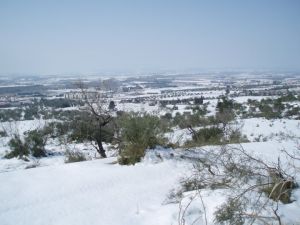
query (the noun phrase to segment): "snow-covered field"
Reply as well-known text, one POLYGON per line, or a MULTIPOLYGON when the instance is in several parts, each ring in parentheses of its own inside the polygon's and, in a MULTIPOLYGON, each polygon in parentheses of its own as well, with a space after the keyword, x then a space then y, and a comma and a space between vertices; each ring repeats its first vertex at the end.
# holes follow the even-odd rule
POLYGON ((249 119, 239 120, 240 125, 242 125, 242 133, 245 134, 250 141, 263 141, 261 140, 265 138, 265 140, 272 139, 276 139, 279 141, 285 138, 290 138, 299 139, 300 137, 300 120, 284 119, 269 120, 262 118, 253 118, 249 119))
POLYGON ((38 168, 4 173, 0 174, 1 185, 0 188, 0 220, 2 225, 21 225, 26 224, 30 225, 53 224, 100 224, 111 225, 126 224, 135 225, 148 224, 150 225, 155 224, 159 225, 172 224, 176 221, 176 215, 177 205, 164 205, 163 203, 170 189, 175 185, 178 179, 189 166, 171 161, 154 164, 145 162, 134 166, 123 166, 112 164, 116 158, 109 158, 109 159, 38 168))

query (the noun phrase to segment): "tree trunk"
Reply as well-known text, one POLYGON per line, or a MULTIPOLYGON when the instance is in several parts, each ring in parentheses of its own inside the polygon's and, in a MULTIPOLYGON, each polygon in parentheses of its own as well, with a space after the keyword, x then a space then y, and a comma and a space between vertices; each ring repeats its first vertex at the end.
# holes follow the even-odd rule
POLYGON ((104 147, 103 149, 102 141, 101 140, 97 140, 98 150, 97 148, 98 153, 102 156, 100 157, 106 158, 107 157, 104 147))
POLYGON ((106 154, 104 147, 103 149, 102 140, 102 126, 103 125, 99 124, 99 137, 97 139, 98 150, 97 148, 98 153, 102 156, 101 157, 105 158, 107 157, 106 154))

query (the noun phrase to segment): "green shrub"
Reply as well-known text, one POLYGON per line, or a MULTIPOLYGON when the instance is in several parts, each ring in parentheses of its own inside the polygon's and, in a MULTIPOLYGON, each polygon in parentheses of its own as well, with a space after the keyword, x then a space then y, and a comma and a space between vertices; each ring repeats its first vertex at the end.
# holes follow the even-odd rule
POLYGON ((8 136, 6 131, 2 130, 4 131, 0 130, 0 137, 7 137, 8 136))
POLYGON ((285 114, 286 117, 299 116, 300 116, 300 107, 298 106, 296 107, 294 107, 288 110, 285 114))
POLYGON ((249 141, 246 135, 242 135, 242 133, 238 130, 234 130, 230 132, 229 137, 228 143, 232 143, 230 144, 237 143, 242 143, 249 142, 249 141))
POLYGON ((35 130, 28 132, 25 138, 26 145, 27 145, 31 153, 34 157, 45 157, 46 155, 45 145, 47 140, 47 139, 43 133, 43 130, 35 130))
POLYGON ((224 96, 222 97, 220 98, 222 99, 219 99, 216 107, 219 113, 222 113, 226 111, 232 111, 234 108, 234 101, 232 99, 228 99, 228 98, 224 96))
POLYGON ((69 137, 70 139, 79 142, 88 141, 92 141, 101 136, 102 141, 107 143, 111 143, 113 139, 114 134, 114 130, 112 124, 113 123, 108 124, 104 127, 102 127, 101 131, 101 135, 100 133, 100 129, 98 129, 97 122, 96 120, 85 120, 84 119, 80 120, 72 121, 69 125, 69 132, 70 130, 69 137))
POLYGON ((164 144, 164 140, 162 137, 163 130, 161 126, 160 121, 158 117, 146 114, 142 115, 136 114, 128 114, 127 116, 123 117, 120 123, 121 127, 121 132, 122 140, 130 144, 137 144, 145 147, 146 148, 153 148, 157 145, 164 144))
POLYGON ((0 121, 3 122, 9 121, 11 120, 16 121, 21 120, 22 116, 22 110, 18 108, 19 109, 0 109, 0 121))
POLYGON ((182 129, 188 128, 190 127, 205 126, 209 125, 216 124, 216 120, 214 116, 205 117, 204 114, 204 112, 197 110, 192 113, 194 114, 184 114, 182 115, 178 112, 172 120, 172 126, 177 126, 182 129))
POLYGON ((14 137, 10 140, 8 144, 11 150, 10 152, 5 155, 5 158, 9 158, 8 159, 12 158, 17 157, 21 159, 26 159, 26 155, 27 157, 30 153, 28 144, 25 141, 21 140, 20 136, 18 135, 14 135, 14 137))
POLYGON ((80 152, 76 151, 66 151, 65 158, 66 156, 65 161, 65 163, 71 163, 76 162, 85 161, 87 160, 84 154, 80 152))
POLYGON ((120 157, 119 155, 118 162, 122 165, 133 165, 136 163, 141 161, 145 154, 145 147, 137 144, 131 144, 127 146, 121 151, 120 157))
POLYGON ((40 102, 40 105, 42 105, 46 107, 60 108, 64 108, 74 106, 83 105, 83 103, 79 101, 67 99, 61 98, 50 99, 46 99, 42 98, 40 102))
POLYGON ((297 97, 292 93, 290 92, 286 95, 281 97, 280 99, 285 102, 296 101, 297 101, 297 97))
POLYGON ((213 126, 214 127, 204 128, 203 128, 195 132, 192 137, 192 141, 187 141, 185 144, 185 145, 190 147, 207 145, 214 144, 220 144, 222 141, 223 136, 224 138, 223 130, 217 127, 213 126))
POLYGON ((120 134, 122 142, 121 146, 120 157, 120 163, 125 164, 133 164, 140 161, 144 154, 145 149, 149 148, 153 148, 158 145, 163 145, 167 142, 163 136, 164 128, 160 122, 159 117, 153 116, 146 114, 142 114, 131 113, 123 115, 118 122, 120 129, 120 134))
POLYGON ((34 120, 35 118, 39 119, 40 118, 39 107, 36 105, 31 105, 27 107, 26 107, 24 111, 24 120, 34 120))
POLYGON ((44 130, 34 130, 32 131, 26 132, 25 135, 24 140, 21 139, 20 135, 15 134, 11 140, 9 142, 9 146, 11 150, 10 152, 5 155, 6 158, 10 158, 17 157, 23 159, 27 158, 25 156, 31 155, 35 157, 44 157, 47 155, 46 152, 45 147, 47 139, 47 135, 44 132, 44 130))
POLYGON ((188 126, 187 124, 185 115, 181 115, 178 111, 175 115, 175 117, 173 119, 173 126, 179 126, 179 128, 183 129, 187 127, 188 126))
POLYGON ((245 221, 243 215, 244 207, 242 203, 240 201, 232 199, 229 199, 228 202, 227 202, 223 204, 219 207, 218 208, 214 214, 215 216, 216 222, 222 224, 226 224, 243 225, 245 221))

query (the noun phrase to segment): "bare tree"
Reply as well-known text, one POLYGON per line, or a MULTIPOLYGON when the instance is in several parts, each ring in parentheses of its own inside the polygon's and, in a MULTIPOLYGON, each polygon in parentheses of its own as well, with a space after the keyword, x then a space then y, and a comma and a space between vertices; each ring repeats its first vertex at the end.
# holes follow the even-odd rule
POLYGON ((94 147, 100 155, 101 157, 105 158, 107 157, 106 152, 103 146, 104 134, 104 128, 112 121, 112 117, 111 113, 107 107, 105 107, 106 102, 105 100, 101 95, 100 91, 98 90, 93 92, 89 92, 87 88, 82 81, 77 82, 77 86, 80 90, 82 96, 81 97, 87 107, 87 110, 89 118, 88 117, 91 127, 92 125, 95 132, 94 132, 90 135, 90 139, 92 139, 95 143, 96 144, 92 143, 94 147))

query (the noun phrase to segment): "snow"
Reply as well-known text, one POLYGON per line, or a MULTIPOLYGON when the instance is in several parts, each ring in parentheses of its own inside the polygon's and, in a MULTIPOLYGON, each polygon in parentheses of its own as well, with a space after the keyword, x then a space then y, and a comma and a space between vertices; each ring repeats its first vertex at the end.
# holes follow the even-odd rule
POLYGON ((277 97, 275 96, 239 96, 241 97, 236 97, 232 98, 235 99, 233 100, 239 103, 248 103, 246 102, 250 99, 253 100, 262 101, 260 100, 268 98, 273 99, 277 97))
MULTIPOLYGON (((67 164, 52 164, 51 166, 0 173, 0 203, 0 220, 3 225, 34 224, 72 224, 76 225, 89 224, 127 225, 178 224, 179 204, 166 204, 166 198, 172 189, 178 187, 180 178, 186 177, 190 174, 192 166, 189 161, 182 159, 181 155, 194 156, 201 155, 201 149, 207 149, 218 148, 218 146, 208 146, 188 151, 159 148, 154 151, 148 151, 144 160, 134 166, 123 166, 116 164, 116 157, 98 160, 67 164), (162 157, 157 157, 158 153, 162 157)), ((286 160, 281 150, 285 148, 290 151, 296 150, 297 146, 293 140, 285 140, 280 142, 274 140, 265 142, 254 142, 242 144, 244 149, 271 162, 276 162, 279 155, 286 160)), ((208 224, 213 224, 214 217, 213 213, 218 206, 224 202, 226 190, 201 190, 207 216, 208 224)), ((293 197, 296 201, 287 205, 280 204, 280 212, 284 221, 289 222, 300 221, 300 216, 297 212, 299 208, 300 191, 298 189, 293 192, 293 197)), ((199 217, 199 225, 204 224, 203 206, 198 197, 189 207, 186 221, 191 222, 199 217)), ((188 196, 194 194, 188 192, 182 202, 183 206, 188 203, 188 196)), ((298 182, 300 177, 296 176, 298 182)))
POLYGON ((108 225, 129 224, 134 225, 149 224, 166 225, 176 221, 176 205, 162 205, 170 188, 176 183, 177 179, 181 176, 185 166, 171 161, 167 161, 156 164, 141 163, 135 166, 123 166, 111 164, 116 158, 109 158, 109 159, 53 166, 3 173, 0 174, 0 179, 1 183, 0 190, 0 220, 2 225, 19 224, 25 225, 56 224, 103 224, 108 225))
POLYGON ((300 120, 284 119, 269 120, 262 118, 252 118, 250 119, 246 119, 238 121, 243 125, 242 129, 242 133, 245 134, 250 141, 254 141, 261 136, 261 138, 265 137, 267 139, 272 139, 277 138, 275 139, 280 140, 286 138, 300 138, 300 120))
POLYGON ((183 145, 186 141, 191 139, 191 135, 189 130, 188 132, 188 129, 179 129, 177 128, 170 132, 165 133, 165 137, 169 140, 170 143, 176 143, 180 145, 183 145))
MULTIPOLYGON (((87 142, 82 143, 70 142, 68 144, 64 144, 60 143, 57 139, 53 140, 54 139, 49 139, 45 147, 46 150, 49 155, 48 157, 36 158, 30 156, 28 157, 29 161, 23 161, 25 160, 15 158, 9 159, 2 158, 0 161, 0 173, 5 172, 12 171, 34 167, 52 166, 56 165, 60 165, 65 163, 65 154, 66 150, 76 152, 80 152, 84 155, 87 160, 91 160, 98 159, 99 157, 91 143, 87 142)), ((9 150, 8 144, 9 138, 0 138, 2 140, 2 144, 0 141, 0 157, 5 155, 9 150)), ((115 150, 110 148, 112 146, 103 143, 104 148, 107 149, 107 154, 110 158, 115 155, 115 150)))
POLYGON ((54 120, 48 120, 36 119, 34 120, 15 121, 9 122, 2 122, 1 125, 2 130, 5 130, 8 134, 10 136, 16 133, 21 135, 25 132, 31 130, 39 129, 43 127, 47 122, 50 122, 54 120))
POLYGON ((129 112, 144 112, 158 114, 160 110, 158 105, 153 106, 149 106, 149 104, 145 104, 131 103, 120 103, 115 107, 119 110, 129 112))

